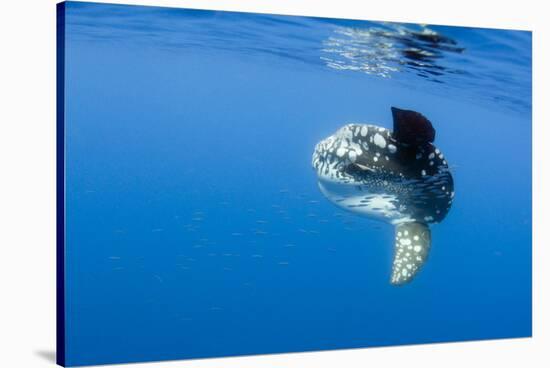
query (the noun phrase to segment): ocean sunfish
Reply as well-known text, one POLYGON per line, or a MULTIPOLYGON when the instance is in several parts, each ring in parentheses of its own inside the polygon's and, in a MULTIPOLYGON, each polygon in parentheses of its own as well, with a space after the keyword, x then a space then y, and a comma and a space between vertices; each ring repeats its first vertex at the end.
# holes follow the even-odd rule
POLYGON ((430 121, 421 114, 410 110, 404 110, 392 107, 393 123, 393 131, 379 126, 360 124, 348 124, 341 128, 334 134, 317 144, 312 159, 312 164, 317 174, 319 188, 323 195, 336 205, 354 213, 387 222, 395 226, 395 245, 391 279, 391 284, 400 285, 411 281, 426 260, 431 244, 430 224, 442 221, 450 210, 454 195, 453 179, 446 160, 440 150, 434 146, 435 131, 430 121))

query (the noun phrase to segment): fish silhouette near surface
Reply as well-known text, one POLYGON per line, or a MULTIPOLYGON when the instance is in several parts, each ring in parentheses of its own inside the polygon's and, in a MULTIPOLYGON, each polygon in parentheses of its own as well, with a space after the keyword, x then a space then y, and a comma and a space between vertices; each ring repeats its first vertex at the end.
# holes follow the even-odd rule
POLYGON ((454 187, 453 178, 446 160, 441 152, 433 143, 435 139, 435 130, 429 120, 418 112, 392 107, 393 123, 393 131, 379 126, 362 124, 348 124, 341 128, 337 132, 316 145, 311 164, 317 173, 319 189, 326 198, 338 206, 354 213, 387 222, 395 226, 395 245, 391 279, 391 283, 395 285, 404 284, 412 280, 426 260, 431 246, 431 235, 430 224, 441 222, 450 210, 454 195, 454 187))

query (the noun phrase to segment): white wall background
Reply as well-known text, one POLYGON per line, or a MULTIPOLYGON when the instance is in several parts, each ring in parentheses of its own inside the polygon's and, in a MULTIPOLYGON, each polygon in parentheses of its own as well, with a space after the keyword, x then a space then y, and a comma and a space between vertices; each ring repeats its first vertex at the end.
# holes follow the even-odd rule
MULTIPOLYGON (((55 351, 55 30, 55 0, 11 0, 0 4, 0 367, 52 367, 55 351)), ((534 367, 547 366, 550 361, 549 277, 548 264, 550 244, 548 215, 550 182, 548 172, 550 153, 548 141, 550 124, 548 86, 550 10, 545 9, 544 1, 418 0, 339 0, 335 1, 305 0, 171 0, 123 1, 111 0, 110 3, 123 3, 335 17, 523 29, 534 31, 534 283, 534 338, 528 339, 475 342, 280 355, 143 364, 139 367, 240 367, 379 367, 405 366, 410 367, 534 367)))

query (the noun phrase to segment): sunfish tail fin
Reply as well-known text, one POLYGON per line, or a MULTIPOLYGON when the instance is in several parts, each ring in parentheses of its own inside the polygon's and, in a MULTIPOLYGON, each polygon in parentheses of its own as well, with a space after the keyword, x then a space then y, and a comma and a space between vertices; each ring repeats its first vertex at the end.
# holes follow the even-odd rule
POLYGON ((392 269, 391 284, 396 285, 401 285, 410 282, 420 269, 426 260, 431 246, 431 231, 427 224, 416 222, 397 224, 396 229, 394 257, 392 269))

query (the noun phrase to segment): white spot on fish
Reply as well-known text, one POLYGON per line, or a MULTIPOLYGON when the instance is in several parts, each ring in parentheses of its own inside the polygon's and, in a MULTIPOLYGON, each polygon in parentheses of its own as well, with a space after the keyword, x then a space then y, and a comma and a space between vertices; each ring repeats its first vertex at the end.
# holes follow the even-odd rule
POLYGON ((394 153, 395 153, 397 149, 395 145, 391 144, 389 144, 388 147, 389 152, 393 154, 394 153))
POLYGON ((365 137, 366 136, 368 132, 368 127, 366 126, 364 126, 362 127, 360 132, 361 136, 365 137))
POLYGON ((343 148, 341 147, 337 149, 336 153, 338 157, 343 157, 346 152, 347 151, 343 148))
POLYGON ((400 239, 400 241, 399 241, 401 245, 409 245, 411 244, 411 240, 407 238, 405 239, 400 239))
POLYGON ((375 144, 381 148, 385 148, 386 146, 386 141, 383 137, 383 136, 378 133, 376 133, 373 139, 375 144))

